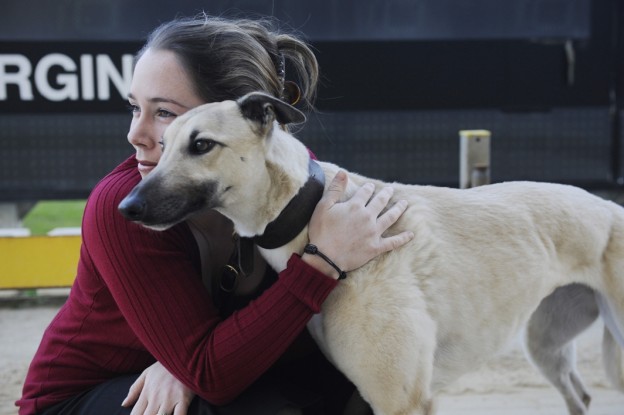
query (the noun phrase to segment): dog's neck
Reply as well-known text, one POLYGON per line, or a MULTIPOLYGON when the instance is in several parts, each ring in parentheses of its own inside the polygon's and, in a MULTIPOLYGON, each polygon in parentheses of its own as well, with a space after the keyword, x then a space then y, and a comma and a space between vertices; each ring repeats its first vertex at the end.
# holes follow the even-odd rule
POLYGON ((307 181, 299 190, 293 199, 289 202, 276 219, 275 219, 266 226, 264 233, 253 238, 255 244, 264 249, 274 249, 282 246, 293 240, 307 225, 318 202, 324 193, 325 179, 324 173, 321 168, 314 160, 310 159, 308 167, 309 175, 307 181))

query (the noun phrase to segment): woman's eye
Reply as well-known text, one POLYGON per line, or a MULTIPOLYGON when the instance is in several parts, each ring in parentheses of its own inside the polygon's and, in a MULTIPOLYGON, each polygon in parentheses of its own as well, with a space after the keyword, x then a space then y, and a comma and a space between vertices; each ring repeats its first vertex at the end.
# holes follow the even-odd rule
POLYGON ((216 145, 217 144, 215 141, 206 139, 199 139, 194 141, 192 145, 192 149, 191 149, 194 154, 204 154, 211 151, 216 145))
POLYGON ((176 117, 177 115, 167 110, 163 109, 159 109, 157 112, 157 116, 163 118, 165 118, 176 117))
POLYGON ((127 105, 128 110, 133 114, 141 112, 140 111, 139 106, 129 103, 127 105))

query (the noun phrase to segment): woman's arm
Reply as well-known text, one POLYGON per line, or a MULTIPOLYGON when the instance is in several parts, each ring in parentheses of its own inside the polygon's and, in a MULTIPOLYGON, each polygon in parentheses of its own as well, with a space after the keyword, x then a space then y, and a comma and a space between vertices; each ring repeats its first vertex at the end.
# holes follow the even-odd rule
MULTIPOLYGON (((185 385, 210 402, 218 405, 227 403, 238 395, 273 364, 305 327, 311 316, 320 310, 321 304, 337 282, 308 265, 297 256, 292 257, 276 283, 246 307, 225 320, 221 320, 201 282, 191 246, 188 229, 182 226, 158 233, 127 221, 117 212, 116 206, 133 185, 103 185, 88 203, 83 224, 83 240, 97 270, 106 283, 129 325, 147 350, 170 372, 185 385)), ((370 231, 369 225, 351 222, 348 211, 334 210, 330 209, 317 210, 322 217, 333 218, 335 239, 323 249, 329 250, 331 246, 350 246, 345 240, 356 239, 359 247, 367 246, 362 264, 378 252, 382 230, 370 231)), ((336 185, 344 190, 345 182, 336 185)), ((345 202, 345 206, 361 200, 345 202)), ((394 246, 395 241, 383 249, 394 246)), ((374 209, 370 214, 376 217, 374 209)))

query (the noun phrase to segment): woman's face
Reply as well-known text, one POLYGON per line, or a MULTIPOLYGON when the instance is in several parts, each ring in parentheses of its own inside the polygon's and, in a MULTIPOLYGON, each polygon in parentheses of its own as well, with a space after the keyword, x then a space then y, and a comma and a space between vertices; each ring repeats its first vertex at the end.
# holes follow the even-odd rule
POLYGON ((156 166, 162 154, 161 143, 165 128, 178 116, 205 102, 193 92, 192 82, 172 51, 147 49, 140 58, 136 64, 132 80, 128 99, 132 112, 132 119, 128 135, 128 140, 135 149, 139 172, 143 178, 156 166))

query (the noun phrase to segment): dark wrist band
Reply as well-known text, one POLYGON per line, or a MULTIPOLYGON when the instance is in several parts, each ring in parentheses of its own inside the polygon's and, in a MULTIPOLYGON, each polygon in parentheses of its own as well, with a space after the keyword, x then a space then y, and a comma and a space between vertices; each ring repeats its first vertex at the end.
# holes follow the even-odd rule
POLYGON ((339 274, 339 280, 345 279, 347 276, 346 272, 342 270, 330 259, 326 255, 319 251, 316 245, 308 243, 304 248, 304 252, 309 254, 316 255, 320 257, 336 270, 339 274))

